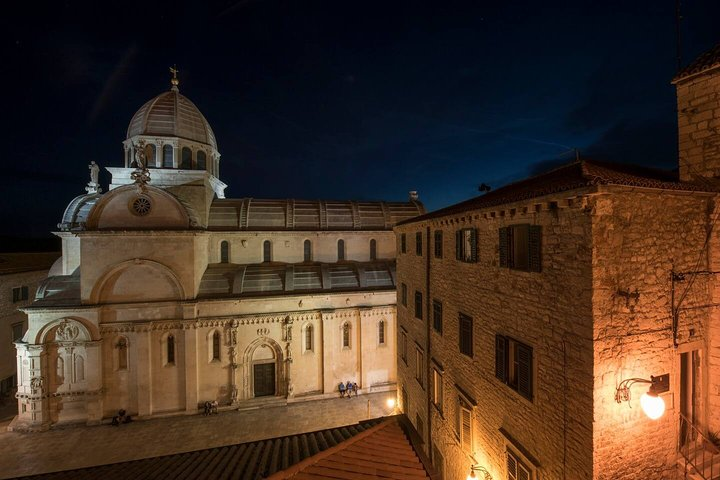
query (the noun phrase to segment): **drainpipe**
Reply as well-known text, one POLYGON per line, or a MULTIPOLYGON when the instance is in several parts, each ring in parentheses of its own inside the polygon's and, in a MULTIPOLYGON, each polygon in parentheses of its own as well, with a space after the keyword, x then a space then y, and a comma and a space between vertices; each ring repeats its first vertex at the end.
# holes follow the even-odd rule
POLYGON ((426 353, 426 372, 427 402, 427 421, 428 455, 434 463, 432 451, 432 444, 431 440, 432 436, 432 397, 430 389, 431 373, 431 359, 432 355, 431 348, 431 307, 432 303, 431 299, 430 284, 431 262, 430 225, 426 226, 426 305, 426 353))

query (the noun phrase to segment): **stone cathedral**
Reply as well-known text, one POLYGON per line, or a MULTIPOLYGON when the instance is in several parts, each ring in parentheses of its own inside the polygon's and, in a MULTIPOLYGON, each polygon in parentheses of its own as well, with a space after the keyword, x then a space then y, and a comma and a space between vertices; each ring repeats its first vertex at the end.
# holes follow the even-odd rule
POLYGON ((107 168, 113 179, 106 193, 98 185, 99 166, 92 162, 86 193, 74 198, 65 210, 56 233, 62 240, 62 254, 38 289, 34 302, 26 310, 29 329, 17 345, 18 415, 9 428, 17 430, 40 430, 68 422, 98 423, 122 410, 141 417, 196 413, 205 400, 236 407, 325 398, 336 394, 339 382, 357 382, 361 393, 396 389, 396 333, 395 238, 392 228, 396 223, 425 212, 413 192, 407 202, 383 202, 229 199, 223 195, 227 185, 220 180, 220 155, 212 129, 197 107, 180 93, 175 75, 170 89, 145 103, 129 121, 122 166, 107 168))

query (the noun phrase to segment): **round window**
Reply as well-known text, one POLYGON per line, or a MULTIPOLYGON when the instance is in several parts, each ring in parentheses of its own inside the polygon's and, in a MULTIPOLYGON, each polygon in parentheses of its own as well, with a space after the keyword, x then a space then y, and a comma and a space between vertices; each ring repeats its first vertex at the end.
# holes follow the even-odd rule
POLYGON ((145 197, 137 197, 132 203, 132 210, 136 215, 143 216, 147 215, 151 209, 151 203, 149 198, 145 197))

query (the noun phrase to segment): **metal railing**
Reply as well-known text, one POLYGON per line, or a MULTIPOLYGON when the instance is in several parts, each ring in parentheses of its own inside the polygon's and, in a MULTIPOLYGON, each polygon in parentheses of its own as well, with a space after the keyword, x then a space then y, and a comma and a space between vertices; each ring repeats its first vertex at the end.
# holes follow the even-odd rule
POLYGON ((678 450, 684 459, 684 467, 686 479, 688 472, 698 474, 703 480, 713 480, 720 479, 720 452, 716 446, 707 438, 693 422, 682 414, 679 414, 680 424, 678 446, 678 450))

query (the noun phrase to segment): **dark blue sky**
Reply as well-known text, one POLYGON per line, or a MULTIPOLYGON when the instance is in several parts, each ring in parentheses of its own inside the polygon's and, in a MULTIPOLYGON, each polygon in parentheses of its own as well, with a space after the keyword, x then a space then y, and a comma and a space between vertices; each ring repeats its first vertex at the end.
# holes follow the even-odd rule
MULTIPOLYGON (((475 196, 480 182, 497 187, 572 157, 570 148, 579 148, 581 156, 673 168, 676 162, 675 97, 670 81, 676 69, 674 0, 446 2, 395 1, 371 2, 246 0, 219 2, 135 4, 124 2, 15 2, 14 11, 5 9, 2 41, 4 109, 3 218, 1 235, 44 235, 54 228, 69 200, 81 193, 88 178, 87 165, 92 159, 104 167, 122 165, 122 141, 132 114, 146 101, 169 87, 168 65, 179 65, 182 93, 195 102, 215 130, 221 154, 221 179, 229 184, 227 196, 405 200, 408 190, 418 190, 429 211, 475 196)), ((684 1, 682 35, 684 64, 719 41, 720 1, 684 1)))

